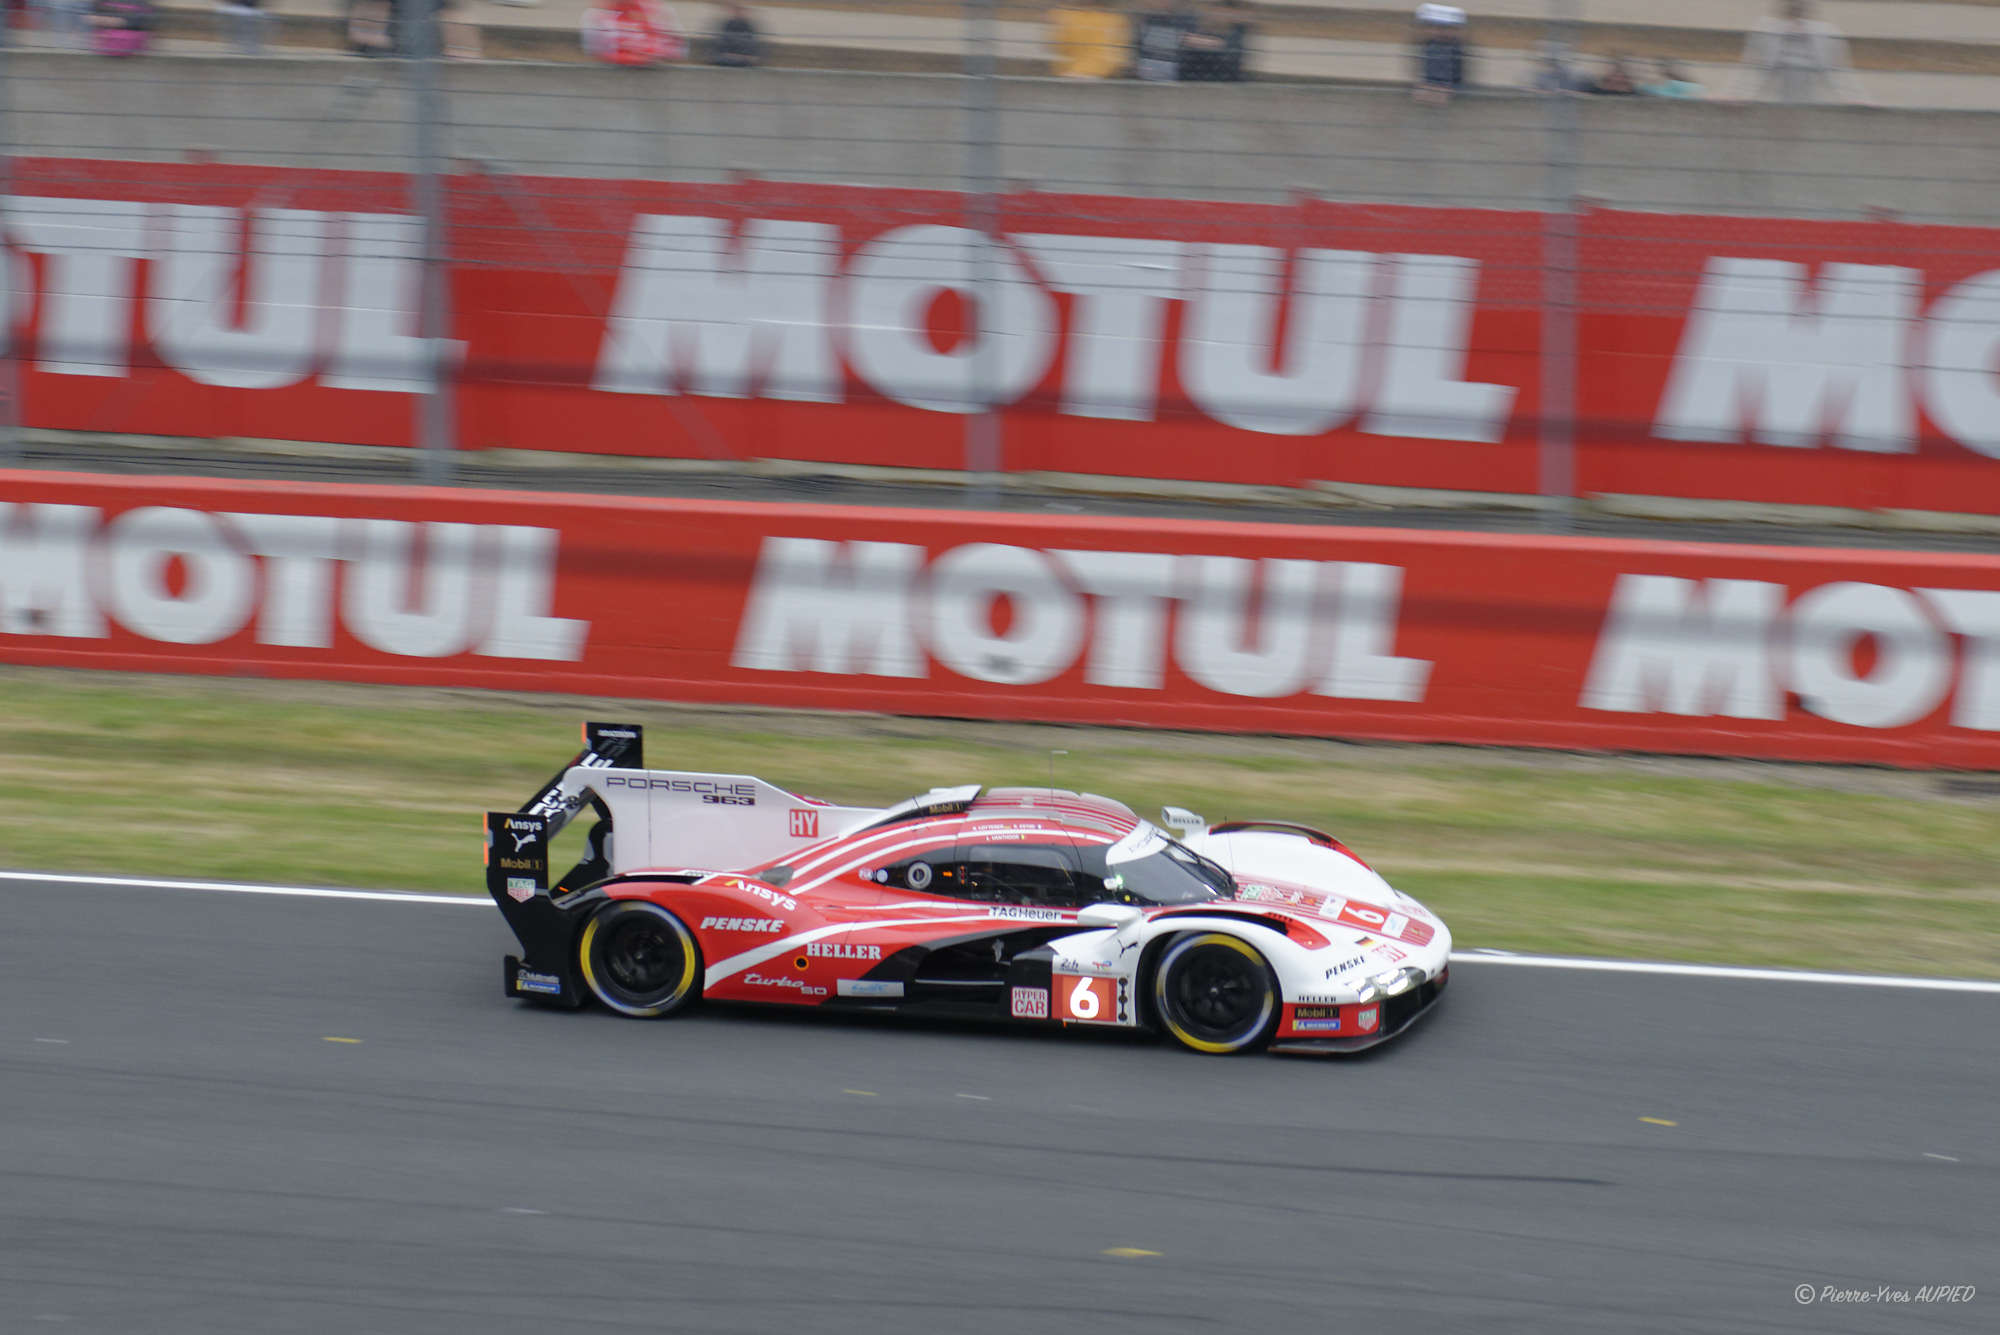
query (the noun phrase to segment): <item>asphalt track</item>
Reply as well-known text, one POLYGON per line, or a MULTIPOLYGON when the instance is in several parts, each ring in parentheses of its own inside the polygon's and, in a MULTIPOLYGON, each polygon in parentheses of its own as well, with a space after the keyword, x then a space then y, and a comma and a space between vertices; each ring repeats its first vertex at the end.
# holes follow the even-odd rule
POLYGON ((505 929, 491 908, 0 882, 0 1331, 128 1335, 434 1332, 857 1332, 1546 1332, 1981 1331, 2000 1329, 2000 995, 1463 965, 1438 1015, 1406 1039, 1359 1060, 1205 1059, 1114 1034, 1042 1035, 737 1011, 652 1023, 532 1010, 499 996, 505 929), (1968 1303, 1798 1303, 1798 1286, 1874 1291, 1975 1284, 1968 1303))

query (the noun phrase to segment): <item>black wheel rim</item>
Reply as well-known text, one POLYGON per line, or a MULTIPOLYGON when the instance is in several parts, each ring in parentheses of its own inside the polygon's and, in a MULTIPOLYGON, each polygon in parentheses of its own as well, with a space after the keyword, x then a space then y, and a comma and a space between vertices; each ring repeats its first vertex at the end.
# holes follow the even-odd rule
POLYGON ((1180 1026, 1199 1039, 1212 1042, 1225 1042, 1240 1038, 1263 1018, 1267 1003, 1267 982, 1259 965, 1236 948, 1212 945, 1194 947, 1177 960, 1168 982, 1167 999, 1180 1026))
POLYGON ((641 997, 672 990, 685 970, 684 948, 677 934, 665 923, 650 916, 631 915, 611 926, 603 947, 604 968, 610 982, 628 995, 641 997))

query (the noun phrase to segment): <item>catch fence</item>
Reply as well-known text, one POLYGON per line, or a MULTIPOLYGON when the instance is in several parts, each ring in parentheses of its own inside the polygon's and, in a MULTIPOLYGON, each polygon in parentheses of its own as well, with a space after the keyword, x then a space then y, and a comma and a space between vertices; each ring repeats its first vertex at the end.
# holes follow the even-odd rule
POLYGON ((1073 473, 1287 487, 1410 488, 1567 498, 1606 493, 2000 514, 2000 171, 1988 112, 1710 103, 1476 88, 1434 105, 1401 85, 1277 79, 1189 84, 1019 75, 1028 36, 1018 15, 973 7, 960 15, 961 73, 683 66, 637 71, 570 63, 171 54, 121 64, 63 51, 14 49, 5 57, 6 237, 11 258, 7 430, 409 445, 421 477, 448 480, 461 451, 499 449, 1005 473, 1073 473))

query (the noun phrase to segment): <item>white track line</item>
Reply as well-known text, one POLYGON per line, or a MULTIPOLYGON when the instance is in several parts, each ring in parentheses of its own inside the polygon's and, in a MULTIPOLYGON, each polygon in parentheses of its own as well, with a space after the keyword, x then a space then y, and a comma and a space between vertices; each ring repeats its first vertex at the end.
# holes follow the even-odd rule
POLYGON ((1489 953, 1473 952, 1453 953, 1452 964, 1477 963, 1533 968, 1662 975, 1754 981, 1775 981, 1992 994, 2000 994, 2000 982, 1742 967, 1489 953))
POLYGON ((482 906, 492 903, 485 895, 444 895, 253 884, 0 871, 0 881, 44 882, 118 888, 140 888, 251 894, 286 897, 482 906))
MULTIPOLYGON (((1730 980, 1790 982, 2000 995, 2000 982, 1654 962, 1475 952, 1454 952, 1452 964, 1482 964, 1571 971, 1627 973, 1730 980)), ((55 883, 120 888, 136 888, 252 894, 271 896, 483 907, 490 902, 485 895, 447 895, 254 884, 5 871, 0 871, 0 881, 55 883)))

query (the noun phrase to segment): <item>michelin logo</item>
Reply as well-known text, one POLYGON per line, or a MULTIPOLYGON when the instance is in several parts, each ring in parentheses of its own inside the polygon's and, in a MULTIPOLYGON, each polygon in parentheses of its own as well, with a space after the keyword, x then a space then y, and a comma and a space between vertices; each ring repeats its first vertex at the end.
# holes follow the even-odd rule
POLYGON ((905 994, 905 985, 901 982, 863 979, 857 980, 842 979, 836 982, 837 995, 844 997, 867 998, 902 998, 905 994))
POLYGON ((516 987, 519 992, 549 995, 560 995, 562 988, 560 979, 554 975, 522 969, 516 973, 516 987))

